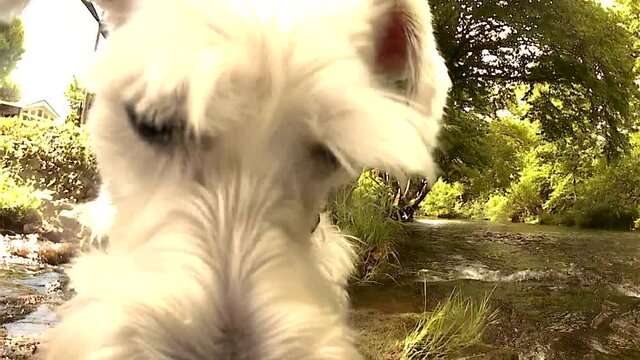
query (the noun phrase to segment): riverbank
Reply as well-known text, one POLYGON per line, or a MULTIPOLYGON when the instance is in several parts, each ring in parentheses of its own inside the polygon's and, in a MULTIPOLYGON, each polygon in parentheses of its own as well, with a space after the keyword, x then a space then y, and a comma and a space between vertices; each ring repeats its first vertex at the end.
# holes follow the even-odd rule
POLYGON ((67 290, 68 279, 64 273, 66 265, 63 264, 70 259, 72 244, 49 242, 32 233, 32 235, 0 235, 0 325, 0 359, 22 360, 31 358, 38 348, 44 332, 57 322, 55 308, 71 297, 72 293, 67 290))
MULTIPOLYGON (((466 350, 465 355, 476 355, 481 359, 601 359, 640 358, 640 234, 627 232, 587 231, 556 227, 462 221, 425 220, 409 225, 408 237, 398 244, 400 264, 392 273, 393 279, 384 279, 378 284, 352 287, 350 291, 353 305, 351 320, 359 332, 359 345, 368 359, 397 359, 397 342, 406 336, 416 324, 425 305, 424 289, 426 284, 426 309, 431 309, 449 296, 454 288, 458 288, 463 296, 479 301, 491 293, 491 304, 498 312, 497 318, 486 329, 482 343, 466 350)), ((57 321, 54 308, 73 295, 66 287, 65 265, 47 265, 42 262, 41 249, 56 246, 34 236, 0 236, 0 321, 3 325, 0 331, 0 359, 29 359, 37 348, 43 333, 57 321), (25 257, 14 255, 17 245, 29 250, 25 257)))
POLYGON ((401 266, 392 273, 393 278, 371 286, 353 288, 351 292, 355 310, 354 323, 359 328, 364 350, 370 359, 387 359, 393 352, 393 345, 413 327, 424 306, 424 284, 427 290, 427 310, 446 299, 455 287, 465 296, 479 300, 491 292, 491 305, 498 310, 498 318, 487 327, 482 344, 468 351, 487 359, 605 359, 640 358, 640 234, 627 232, 587 231, 560 227, 463 221, 423 220, 409 226, 409 237, 398 244, 401 266))

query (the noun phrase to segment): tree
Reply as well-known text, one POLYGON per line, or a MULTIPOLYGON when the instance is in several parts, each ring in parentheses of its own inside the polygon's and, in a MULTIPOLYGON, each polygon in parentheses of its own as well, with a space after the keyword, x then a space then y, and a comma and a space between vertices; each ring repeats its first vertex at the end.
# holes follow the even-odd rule
POLYGON ((0 79, 0 100, 12 102, 16 102, 20 100, 21 96, 21 91, 19 87, 16 83, 6 77, 5 79, 0 79))
POLYGON ((65 96, 69 104, 71 111, 67 117, 66 121, 77 125, 81 124, 82 119, 81 119, 85 102, 85 98, 86 94, 85 90, 79 83, 76 77, 74 76, 72 81, 69 85, 65 91, 65 96))
POLYGON ((20 99, 21 94, 18 86, 8 78, 10 73, 14 70, 24 51, 24 31, 22 23, 19 19, 15 19, 8 25, 0 27, 0 100, 11 101, 16 101, 20 99))
POLYGON ((527 117, 541 122, 543 136, 552 140, 574 136, 577 130, 587 134, 598 134, 605 139, 606 145, 603 150, 606 156, 614 157, 625 149, 628 141, 625 131, 635 128, 635 120, 631 115, 629 105, 638 95, 634 70, 636 58, 633 33, 621 25, 627 21, 621 14, 607 11, 591 0, 534 0, 498 1, 434 0, 433 4, 439 43, 444 53, 454 85, 452 93, 452 106, 490 116, 514 101, 514 87, 524 84, 530 88, 523 99, 532 105, 527 117))
MULTIPOLYGON (((523 102, 528 105, 521 117, 540 126, 540 132, 546 140, 563 144, 558 151, 573 152, 579 146, 598 150, 598 154, 609 160, 617 157, 628 149, 628 135, 637 128, 637 117, 633 106, 638 98, 636 63, 638 48, 631 24, 629 14, 607 10, 590 0, 429 0, 433 12, 435 35, 448 67, 453 84, 437 157, 442 172, 451 182, 461 180, 468 170, 484 171, 491 163, 491 155, 485 152, 489 134, 489 120, 496 120, 496 111, 517 107, 523 102), (516 90, 525 88, 518 98, 516 90)), ((401 219, 411 219, 417 200, 425 196, 423 188, 413 191, 407 186, 395 185, 404 198, 399 201, 401 219)))
MULTIPOLYGON (((491 154, 485 151, 490 131, 488 120, 496 120, 496 111, 517 107, 522 101, 529 105, 521 117, 540 124, 540 131, 545 139, 567 145, 557 147, 562 151, 572 152, 579 146, 600 149, 599 154, 611 160, 628 149, 628 134, 636 129, 636 115, 632 106, 638 99, 638 88, 634 82, 636 76, 637 40, 630 25, 629 15, 606 10, 591 0, 517 0, 513 1, 491 0, 429 0, 433 12, 435 35, 446 62, 453 84, 441 138, 442 145, 437 155, 440 168, 449 181, 460 181, 471 169, 481 172, 491 165, 491 154), (518 99, 516 89, 526 88, 518 99)), ((401 218, 410 219, 419 199, 425 196, 423 188, 416 191, 402 191, 403 199, 399 201, 401 218)), ((403 186, 395 186, 396 189, 410 189, 403 186)))

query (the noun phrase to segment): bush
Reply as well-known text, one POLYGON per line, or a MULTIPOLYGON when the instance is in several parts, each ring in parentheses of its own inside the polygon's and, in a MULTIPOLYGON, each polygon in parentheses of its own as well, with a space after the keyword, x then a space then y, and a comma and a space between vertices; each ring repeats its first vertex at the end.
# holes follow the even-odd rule
POLYGON ((441 179, 439 179, 434 185, 420 206, 422 214, 425 215, 450 218, 454 218, 461 217, 463 205, 462 196, 464 192, 464 188, 462 184, 458 182, 450 184, 441 179))
POLYGON ((26 183, 39 190, 48 190, 52 192, 55 199, 63 199, 84 200, 95 196, 97 192, 97 172, 95 160, 88 146, 88 136, 83 128, 67 123, 57 125, 52 122, 27 120, 15 118, 0 118, 0 154, 3 170, 21 179, 26 183))
POLYGON ((20 180, 14 178, 7 172, 3 171, 0 175, 0 228, 4 230, 8 230, 16 232, 22 232, 24 224, 40 220, 40 216, 38 211, 41 201, 32 187, 26 184, 20 183, 20 180))
POLYGON ((594 176, 578 186, 578 198, 575 205, 571 210, 575 214, 577 225, 581 227, 607 229, 622 229, 627 230, 635 228, 634 222, 640 215, 639 211, 640 205, 640 154, 634 152, 610 164, 600 164, 596 169, 594 176))
POLYGON ((488 220, 486 204, 482 199, 475 199, 465 203, 462 207, 461 212, 461 216, 466 219, 481 220, 488 220))
POLYGON ((611 204, 601 203, 585 209, 580 213, 578 219, 576 220, 579 227, 601 229, 630 230, 634 228, 634 219, 638 218, 638 211, 634 208, 626 208, 616 204, 611 204))
POLYGON ((504 208, 509 209, 509 219, 513 222, 526 222, 539 220, 539 216, 543 213, 543 207, 552 189, 551 181, 553 170, 553 165, 548 163, 543 163, 540 157, 545 150, 542 146, 533 150, 524 155, 525 163, 524 167, 520 174, 518 181, 512 184, 507 193, 507 201, 504 208))
POLYGON ((501 222, 510 220, 509 218, 508 199, 506 195, 500 194, 495 194, 490 197, 485 204, 485 214, 486 218, 492 221, 499 221, 501 222))
POLYGON ((332 207, 335 223, 345 233, 354 237, 359 240, 359 258, 358 279, 362 282, 369 282, 377 275, 396 257, 395 244, 394 240, 403 233, 402 225, 390 218, 393 207, 390 194, 390 189, 385 185, 377 181, 375 174, 367 170, 359 178, 356 186, 349 186, 339 191, 332 207))

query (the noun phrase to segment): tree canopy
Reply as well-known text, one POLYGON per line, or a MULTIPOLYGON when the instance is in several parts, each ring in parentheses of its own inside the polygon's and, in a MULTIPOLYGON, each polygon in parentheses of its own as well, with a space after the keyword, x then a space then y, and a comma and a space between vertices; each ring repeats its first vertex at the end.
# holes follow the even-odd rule
MULTIPOLYGON (((629 149, 629 135, 637 130, 638 74, 640 7, 635 0, 623 0, 624 9, 608 10, 591 0, 428 0, 433 12, 436 37, 453 82, 437 157, 444 178, 453 181, 468 181, 483 171, 503 175, 494 177, 494 181, 504 181, 504 174, 517 170, 517 161, 496 169, 495 137, 511 136, 513 147, 527 138, 518 137, 518 128, 489 126, 491 122, 504 120, 498 113, 537 125, 536 133, 554 145, 555 155, 566 159, 566 167, 577 169, 598 156, 610 162, 629 149)), ((394 189, 408 197, 397 204, 410 204, 409 212, 417 208, 415 201, 424 196, 424 191, 405 191, 408 187, 397 184, 394 189)), ((476 181, 475 187, 480 191, 481 185, 476 181)))
POLYGON ((17 84, 10 80, 9 76, 16 66, 21 57, 24 52, 24 31, 22 23, 20 19, 15 19, 8 25, 0 26, 0 100, 11 101, 18 101, 21 96, 19 88, 17 84))

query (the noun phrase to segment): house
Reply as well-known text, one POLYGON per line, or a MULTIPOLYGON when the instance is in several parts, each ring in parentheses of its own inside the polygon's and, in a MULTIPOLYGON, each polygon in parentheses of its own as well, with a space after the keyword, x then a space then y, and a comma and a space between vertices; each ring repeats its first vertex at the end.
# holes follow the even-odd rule
POLYGON ((46 100, 42 100, 25 105, 20 105, 15 103, 0 101, 0 116, 7 117, 14 116, 18 116, 24 119, 39 120, 46 120, 53 121, 58 120, 60 116, 46 100))
POLYGON ((22 110, 21 106, 16 103, 1 101, 0 102, 0 117, 5 117, 20 116, 21 108, 22 110))

